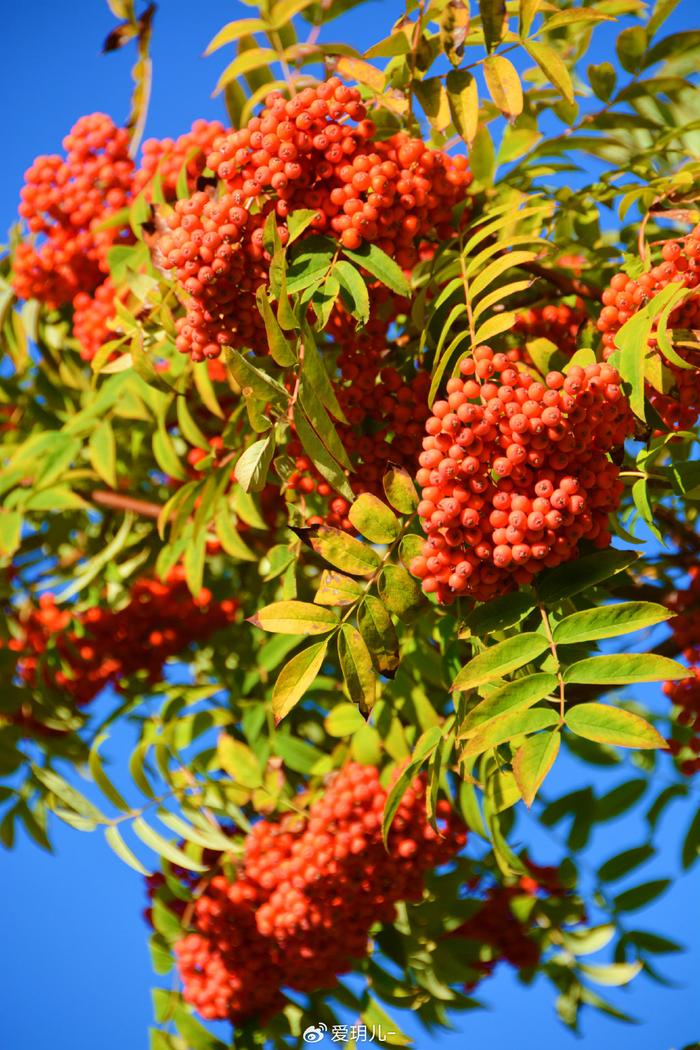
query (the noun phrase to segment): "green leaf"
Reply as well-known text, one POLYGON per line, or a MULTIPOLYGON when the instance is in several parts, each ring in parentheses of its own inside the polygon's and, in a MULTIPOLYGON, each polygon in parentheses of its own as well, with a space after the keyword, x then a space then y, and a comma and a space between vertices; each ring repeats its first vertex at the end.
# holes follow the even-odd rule
POLYGON ((50 770, 32 764, 32 772, 36 780, 40 783, 52 794, 71 810, 85 819, 98 823, 108 823, 107 818, 90 802, 78 791, 70 785, 60 776, 51 770, 50 770))
POLYGON ((684 869, 690 868, 697 858, 700 853, 700 809, 698 809, 695 814, 686 834, 682 845, 681 858, 682 865, 684 869))
POLYGON ((393 623, 386 608, 381 600, 369 594, 361 604, 357 612, 358 627, 371 655, 372 660, 376 670, 385 677, 393 677, 400 660, 398 640, 393 623))
POLYGON ((224 347, 224 359, 235 380, 241 388, 242 395, 246 398, 254 397, 264 402, 271 402, 277 404, 286 403, 289 399, 289 395, 283 386, 269 376, 236 350, 224 347))
POLYGON ((587 739, 620 747, 641 748, 667 748, 667 743, 654 728, 644 719, 625 710, 596 702, 579 704, 571 709, 565 714, 565 722, 574 733, 587 739))
POLYGON ((173 1017, 178 1031, 185 1040, 188 1050, 228 1050, 227 1044, 216 1038, 206 1028, 181 1006, 177 1005, 173 1008, 173 1017))
POLYGON ((289 233, 289 239, 287 244, 293 243, 310 225, 318 213, 316 209, 297 209, 290 214, 287 219, 287 225, 289 233))
POLYGON ((616 928, 614 924, 610 923, 580 930, 574 929, 562 931, 563 941, 565 948, 576 956, 595 953, 608 945, 616 933, 616 928))
POLYGON ((486 698, 469 710, 460 726, 459 739, 467 737, 482 729, 490 721, 512 711, 527 709, 554 692, 558 686, 558 679, 552 674, 537 673, 514 681, 490 693, 486 698))
POLYGON ((355 703, 340 703, 331 710, 325 720, 324 725, 329 735, 335 737, 347 737, 367 725, 355 703))
POLYGON ((640 557, 637 552, 612 549, 605 551, 597 552, 543 573, 537 578, 535 586, 544 604, 550 604, 564 598, 571 597, 597 584, 607 580, 636 562, 640 557))
POLYGON ((542 635, 534 633, 523 633, 500 642, 486 649, 474 658, 459 672, 452 685, 452 690, 464 691, 506 675, 530 662, 543 653, 548 647, 547 639, 542 635))
POLYGON ((596 984, 615 987, 622 986, 630 982, 642 969, 641 960, 630 963, 616 963, 601 965, 580 964, 580 971, 596 984))
POLYGON ((401 773, 389 792, 385 805, 382 824, 382 834, 386 845, 390 829, 403 797, 421 767, 438 746, 442 738, 442 729, 438 726, 433 726, 421 735, 412 754, 409 764, 404 767, 401 773))
POLYGON ((100 734, 95 740, 90 749, 88 762, 90 771, 94 781, 103 793, 115 807, 123 812, 128 812, 130 807, 105 773, 99 755, 99 747, 106 737, 100 734))
POLYGON ((345 606, 353 604, 364 594, 364 589, 361 583, 334 570, 324 569, 314 599, 314 603, 326 606, 345 606))
POLYGON ((246 74, 263 68, 267 69, 271 63, 278 61, 278 55, 274 50, 267 48, 254 48, 242 52, 227 66, 219 78, 214 91, 216 96, 228 83, 246 74))
POLYGON ((272 741, 275 754, 282 758, 286 768, 305 775, 319 775, 328 772, 332 766, 332 758, 305 741, 297 738, 290 733, 277 732, 272 741))
POLYGON ((558 53, 550 46, 529 40, 523 43, 524 48, 537 64, 551 84, 559 91, 565 100, 571 104, 574 100, 574 89, 570 73, 566 65, 558 53))
POLYGON ((293 600, 276 602, 265 607, 249 618, 249 622, 269 632, 284 634, 314 635, 327 633, 339 624, 338 617, 332 610, 316 604, 293 600))
POLYGON ((447 74, 446 85, 449 107, 453 122, 458 132, 467 145, 471 147, 476 137, 479 124, 479 109, 478 86, 477 82, 473 75, 465 70, 452 70, 447 74))
POLYGON ((111 825, 105 828, 105 837, 109 845, 118 857, 128 865, 140 874, 147 877, 151 875, 150 871, 144 867, 136 856, 124 841, 117 826, 111 825))
POLYGON ((692 671, 675 661, 665 657, 650 653, 620 653, 587 658, 571 665, 564 670, 564 680, 568 683, 616 685, 644 682, 678 680, 692 676, 692 671))
POLYGON ((402 620, 409 621, 413 619, 424 603, 424 597, 421 589, 415 579, 403 566, 388 564, 383 568, 377 582, 379 595, 389 611, 402 620))
POLYGON ((477 183, 483 186, 491 186, 494 180, 495 164, 495 151, 492 137, 487 124, 479 123, 473 141, 470 146, 470 166, 477 183))
POLYGON ((247 745, 224 733, 219 736, 217 744, 217 756, 222 769, 231 777, 233 781, 245 788, 253 790, 261 786, 263 782, 263 772, 259 760, 251 749, 247 745))
POLYGON ((91 464, 98 475, 109 485, 113 488, 117 488, 116 463, 116 444, 113 430, 110 421, 105 418, 91 434, 89 444, 89 454, 91 464))
POLYGON ((274 432, 271 432, 248 447, 236 461, 234 471, 236 481, 245 492, 255 492, 262 491, 266 485, 269 469, 276 447, 274 432))
POLYGON ((342 298, 351 313, 362 325, 366 324, 370 316, 370 308, 369 295, 366 282, 354 266, 345 260, 340 259, 336 264, 333 271, 340 284, 342 298))
POLYGON ((406 515, 411 515, 416 512, 419 500, 414 483, 408 471, 401 467, 392 466, 383 477, 383 486, 386 497, 390 504, 400 513, 406 515))
POLYGON ((504 630, 518 623, 530 612, 535 608, 534 598, 525 591, 518 591, 501 596, 480 604, 467 615, 461 626, 459 634, 460 638, 472 636, 483 637, 491 632, 504 630))
POLYGON ((177 405, 177 412, 178 424, 180 431, 185 439, 192 445, 209 453, 211 450, 208 440, 195 421, 191 414, 184 397, 179 397, 176 399, 177 405))
POLYGON ((365 492, 360 495, 351 506, 348 515, 349 520, 358 532, 372 543, 385 544, 391 543, 398 537, 400 529, 399 521, 393 513, 380 499, 369 492, 365 492))
POLYGON ((303 531, 304 536, 315 551, 328 562, 342 571, 357 576, 366 576, 376 571, 382 562, 379 556, 372 548, 342 531, 328 526, 316 526, 303 531))
POLYGON ((588 74, 591 85, 597 97, 605 102, 609 101, 614 91, 616 82, 616 72, 614 66, 609 62, 604 62, 596 65, 589 65, 588 70, 588 74))
POLYGON ((0 556, 8 557, 12 556, 19 547, 21 543, 21 534, 23 519, 22 513, 16 511, 10 511, 0 508, 0 556))
POLYGON ((294 415, 294 423, 297 434, 304 450, 310 457, 320 474, 327 480, 334 490, 351 502, 354 498, 354 494, 349 484, 343 468, 331 454, 312 426, 303 410, 303 406, 298 405, 294 415))
POLYGON ((532 804, 541 785, 551 768, 558 754, 562 735, 558 731, 537 734, 527 739, 515 754, 513 761, 513 773, 523 799, 529 808, 532 804))
POLYGON ((523 734, 528 734, 557 725, 560 717, 553 710, 537 709, 517 709, 492 720, 472 737, 467 742, 462 752, 463 757, 480 754, 523 734))
POLYGON ((613 899, 613 905, 617 911, 634 911, 645 907, 663 893, 671 884, 671 879, 660 879, 650 881, 623 892, 613 899))
POLYGON ((506 5, 505 0, 479 0, 479 11, 482 23, 485 44, 489 54, 502 40, 506 24, 506 5))
POLYGON ((154 456, 158 465, 165 474, 176 480, 187 481, 187 476, 181 464, 170 436, 163 425, 152 433, 152 445, 154 456))
POLYGON ((256 293, 256 302, 265 326, 269 351, 276 363, 282 367, 288 367, 294 365, 297 361, 294 351, 287 339, 269 303, 265 289, 262 285, 256 293))
POLYGON ((364 242, 358 250, 353 250, 343 247, 343 254, 368 272, 397 294, 404 297, 410 296, 412 288, 397 263, 392 259, 374 243, 364 242))
POLYGON ((277 679, 272 693, 272 709, 277 725, 304 696, 319 674, 326 656, 328 641, 327 639, 312 645, 298 653, 284 666, 277 679))
POLYGON ((656 934, 645 931, 626 931, 625 939, 629 941, 642 950, 651 953, 656 954, 675 953, 684 950, 678 943, 656 934))
POLYGON ((655 855, 655 850, 651 845, 645 844, 641 846, 626 850, 611 858, 600 866, 597 873, 599 879, 605 882, 611 882, 623 877, 655 855))
POLYGON ((638 25, 623 29, 616 40, 616 51, 621 66, 626 72, 634 74, 641 70, 648 43, 647 33, 644 27, 638 25))
POLYGON ((676 282, 671 282, 659 292, 644 306, 632 314, 615 335, 616 352, 610 357, 610 363, 619 370, 622 380, 631 387, 629 397, 631 409, 642 421, 645 417, 644 388, 645 361, 649 348, 649 342, 654 321, 672 299, 685 293, 685 289, 676 282))
POLYGON ((215 522, 216 534, 227 554, 240 561, 257 561, 258 557, 241 538, 234 525, 234 518, 227 505, 223 505, 216 514, 215 522))
POLYGON ((554 640, 558 644, 569 644, 614 637, 657 624, 670 618, 674 614, 664 606, 655 603, 631 601, 584 610, 572 614, 557 624, 553 631, 554 640))
POLYGON ((376 692, 376 678, 369 651, 359 631, 348 624, 343 624, 338 635, 338 654, 343 678, 351 700, 359 705, 361 712, 366 713, 370 711, 374 703, 376 692))
POLYGON ((132 824, 133 831, 141 841, 159 855, 174 864, 196 872, 205 872, 207 867, 195 861, 186 853, 157 832, 140 817, 136 817, 132 824))
POLYGON ((621 783, 596 801, 596 818, 599 822, 616 818, 634 806, 644 794, 648 785, 644 778, 637 778, 621 783))
POLYGON ((221 47, 238 40, 244 36, 259 32, 264 32, 267 24, 260 18, 247 18, 231 22, 224 26, 213 38, 205 50, 204 55, 208 56, 221 47))

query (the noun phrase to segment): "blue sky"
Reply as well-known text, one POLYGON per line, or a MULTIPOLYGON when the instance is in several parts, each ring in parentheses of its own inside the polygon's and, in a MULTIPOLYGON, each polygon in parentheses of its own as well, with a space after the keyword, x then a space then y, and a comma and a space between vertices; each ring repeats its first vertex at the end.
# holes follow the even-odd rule
MULTIPOLYGON (((146 1047, 152 977, 141 913, 144 903, 141 879, 114 857, 99 835, 83 835, 60 824, 54 830, 55 856, 49 856, 24 839, 2 862, 4 979, 0 985, 0 1046, 9 1050, 137 1050, 146 1047)), ((6 146, 0 171, 0 227, 7 228, 14 219, 22 174, 37 153, 56 151, 71 124, 83 113, 101 110, 121 121, 129 110, 131 51, 100 56, 100 44, 114 24, 105 3, 95 0, 26 0, 3 9, 3 33, 7 46, 1 73, 6 103, 6 146)), ((700 1033, 697 991, 690 983, 700 970, 697 876, 685 876, 649 910, 633 917, 638 928, 657 930, 692 946, 688 954, 665 957, 658 968, 679 987, 663 987, 643 978, 610 998, 644 1023, 630 1028, 591 1013, 584 1019, 582 1040, 576 1040, 555 1019, 551 989, 544 981, 524 989, 506 967, 482 988, 482 997, 492 1009, 462 1018, 460 1033, 436 1040, 417 1034, 416 1047, 518 1046, 518 1050, 567 1050, 579 1044, 600 1050, 679 1050, 700 1033)), ((223 102, 209 96, 218 74, 230 57, 225 51, 207 60, 200 57, 212 36, 226 22, 251 12, 234 0, 210 0, 193 6, 190 0, 161 0, 155 23, 153 98, 147 133, 156 136, 175 135, 187 129, 196 117, 223 118, 223 102)), ((403 6, 393 0, 378 0, 339 22, 327 35, 359 45, 387 34, 403 6)), ((600 827, 586 859, 593 867, 618 850, 640 844, 644 835, 643 805, 621 820, 600 827)), ((659 859, 644 869, 645 878, 673 876, 678 872, 678 843, 693 810, 685 806, 669 811, 662 825, 662 839, 668 844, 659 859)), ((557 765, 553 794, 594 781, 600 793, 624 779, 622 771, 585 767, 565 759, 557 765)), ((544 831, 533 828, 533 859, 546 864, 558 854, 558 845, 544 831)), ((130 732, 118 727, 109 750, 117 766, 129 751, 130 732)), ((666 30, 688 29, 695 3, 684 0, 666 30)), ((603 33, 590 61, 613 59, 609 34, 603 33)), ((416 1032, 410 1016, 402 1021, 407 1031, 416 1032)))

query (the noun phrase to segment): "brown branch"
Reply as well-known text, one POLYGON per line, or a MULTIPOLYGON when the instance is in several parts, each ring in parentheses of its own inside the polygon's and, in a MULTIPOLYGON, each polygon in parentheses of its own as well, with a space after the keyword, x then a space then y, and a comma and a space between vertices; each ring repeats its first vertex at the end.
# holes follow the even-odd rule
POLYGON ((128 495, 108 490, 94 490, 91 495, 92 502, 100 506, 117 510, 129 511, 149 518, 158 519, 162 510, 162 505, 152 502, 138 499, 128 495))
POLYGON ((601 290, 575 277, 570 276, 562 272, 550 269, 536 262, 520 263, 517 267, 546 281, 555 287, 563 294, 575 294, 594 301, 601 301, 602 294, 601 290))

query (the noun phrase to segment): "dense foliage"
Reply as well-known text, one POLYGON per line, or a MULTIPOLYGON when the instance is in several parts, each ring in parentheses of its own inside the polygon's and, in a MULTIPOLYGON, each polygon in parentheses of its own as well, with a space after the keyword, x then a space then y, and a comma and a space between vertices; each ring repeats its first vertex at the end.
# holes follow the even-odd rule
MULTIPOLYGON (((147 878, 153 967, 173 981, 156 992, 152 1050, 301 1045, 306 1028, 363 1041, 358 1026, 395 1045, 406 1044, 391 1007, 411 1008, 430 1029, 479 1004, 473 995, 499 962, 551 979, 561 1020, 576 1028, 584 1006, 625 1018, 596 988, 657 976, 657 956, 679 949, 671 939, 628 922, 670 881, 645 878, 617 893, 613 884, 654 857, 658 821, 668 805, 689 808, 679 864, 690 867, 700 849, 689 779, 700 769, 700 31, 662 36, 678 0, 410 0, 389 35, 363 52, 332 40, 333 21, 364 0, 262 0, 249 17, 227 24, 209 46, 231 52, 217 89, 224 94, 226 123, 200 120, 176 138, 144 141, 154 8, 108 0, 118 23, 104 50, 136 46, 132 110, 124 128, 100 112, 84 116, 68 131, 61 149, 31 163, 2 271, 0 553, 6 617, 0 638, 0 838, 10 849, 17 825, 50 846, 50 813, 83 832, 100 829, 116 855, 147 878), (584 886, 577 860, 594 828, 645 799, 638 846, 611 856, 584 886), (110 780, 100 756, 118 719, 133 726, 132 757, 110 780), (564 835, 565 853, 536 858, 529 854, 524 812, 564 835), (589 766, 591 787, 557 795, 561 748, 589 766), (586 64, 594 32, 615 41, 616 63, 586 64), (596 768, 620 767, 620 783, 610 793, 596 791, 596 768), (206 1022, 232 1021, 228 1044, 206 1022)), ((58 149, 61 133, 47 128, 47 149, 58 149)))

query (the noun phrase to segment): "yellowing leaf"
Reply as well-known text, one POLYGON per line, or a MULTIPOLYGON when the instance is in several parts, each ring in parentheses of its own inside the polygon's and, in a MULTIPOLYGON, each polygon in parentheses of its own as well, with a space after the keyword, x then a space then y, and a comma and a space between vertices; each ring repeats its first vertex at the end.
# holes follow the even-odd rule
POLYGON ((574 103, 574 90, 570 72, 560 55, 551 46, 531 41, 526 41, 523 46, 540 68, 549 81, 562 95, 568 103, 574 103))
POLYGON ((492 98, 499 110, 509 119, 515 118, 523 111, 523 93, 519 75, 512 63, 505 57, 498 55, 491 55, 484 61, 484 76, 492 98))
POLYGON ((249 618, 249 622, 269 632, 283 634, 322 634, 328 632, 339 623, 336 614, 330 609, 320 605, 295 600, 275 602, 265 607, 249 618))
POLYGON ((336 69, 339 74, 349 80, 356 81, 369 87, 377 94, 382 94, 385 88, 386 80, 384 73, 366 61, 352 57, 341 56, 337 61, 336 69))
POLYGON ((326 655, 328 641, 324 640, 308 647, 296 655, 282 668, 274 687, 272 697, 272 707, 276 725, 280 722, 304 696, 315 680, 319 673, 326 655))

